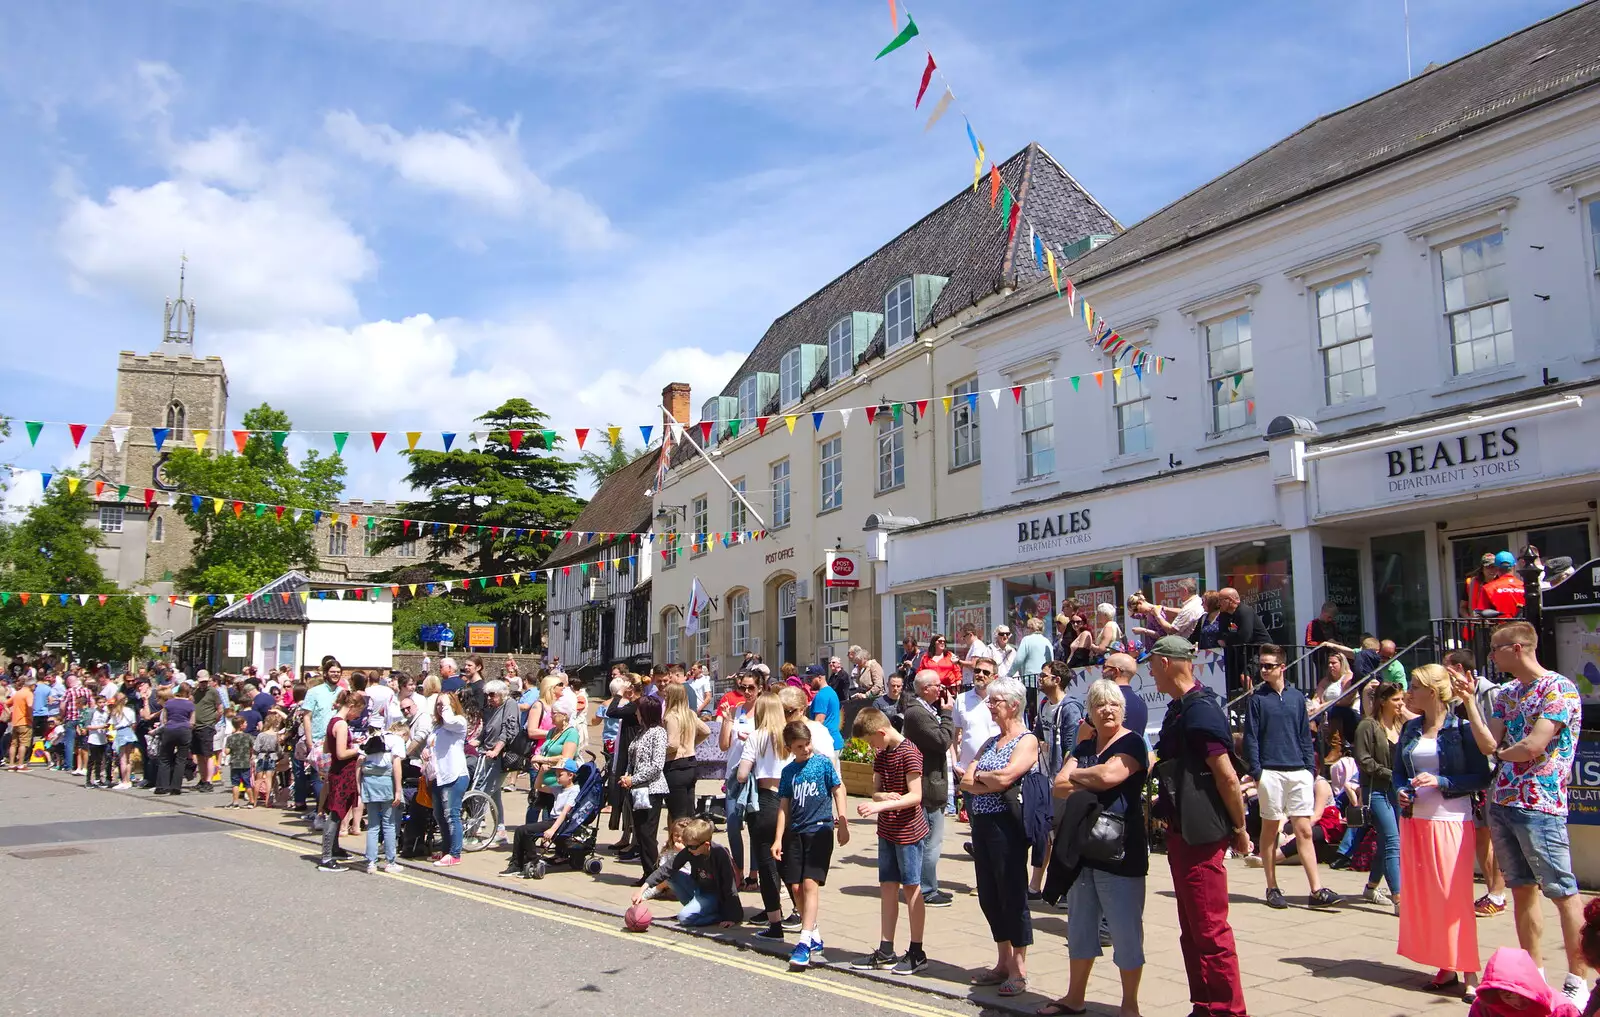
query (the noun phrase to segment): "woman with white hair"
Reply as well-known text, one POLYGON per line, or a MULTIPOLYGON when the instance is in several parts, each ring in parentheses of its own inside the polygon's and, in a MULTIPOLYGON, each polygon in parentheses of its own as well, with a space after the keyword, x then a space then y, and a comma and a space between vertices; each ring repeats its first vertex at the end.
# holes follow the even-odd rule
POLYGON ((515 739, 521 727, 521 714, 519 706, 511 696, 508 682, 497 679, 484 683, 485 708, 479 742, 479 765, 490 768, 485 781, 500 821, 496 833, 497 841, 504 841, 506 837, 502 799, 504 772, 502 756, 507 745, 515 739))
POLYGON ((1105 655, 1114 652, 1125 652, 1126 645, 1123 639, 1121 629, 1116 620, 1116 608, 1111 603, 1102 603, 1096 606, 1096 635, 1094 639, 1094 650, 1097 664, 1104 660, 1105 655))
POLYGON ((970 765, 957 769, 961 790, 969 794, 969 813, 979 901, 997 948, 996 965, 972 976, 972 985, 998 985, 1000 996, 1019 996, 1026 991, 1026 952, 1033 940, 1028 901, 1028 840, 1022 822, 1013 815, 1003 796, 1036 764, 1039 746, 1036 737, 1028 731, 1022 716, 1026 691, 1017 679, 1003 678, 990 682, 985 691, 987 707, 1000 733, 985 742, 970 765))
POLYGON ((568 759, 575 759, 580 737, 565 703, 558 702, 549 708, 551 725, 543 742, 530 759, 530 767, 535 776, 530 782, 529 803, 526 815, 526 825, 531 825, 551 814, 559 785, 557 777, 561 764, 568 759))
POLYGON ((1094 733, 1078 743, 1055 778, 1055 796, 1065 798, 1080 790, 1096 795, 1103 813, 1122 818, 1121 858, 1091 857, 1116 852, 1084 852, 1080 857, 1082 867, 1067 896, 1070 987, 1064 997, 1036 1011, 1045 1016, 1085 1013, 1085 996, 1094 960, 1101 954, 1100 933, 1103 918, 1108 923, 1115 965, 1120 972, 1123 989, 1119 1017, 1138 1017, 1138 991, 1144 962, 1142 925, 1148 857, 1141 796, 1145 782, 1148 754, 1142 734, 1123 727, 1125 704, 1120 685, 1107 679, 1098 679, 1087 692, 1087 716, 1094 733))
POLYGON ((1044 670, 1044 665, 1053 659, 1054 648, 1050 640, 1044 633, 1044 620, 1038 617, 1029 617, 1026 623, 1027 633, 1018 645, 1013 661, 1006 675, 1010 677, 1020 677, 1037 676, 1044 670))

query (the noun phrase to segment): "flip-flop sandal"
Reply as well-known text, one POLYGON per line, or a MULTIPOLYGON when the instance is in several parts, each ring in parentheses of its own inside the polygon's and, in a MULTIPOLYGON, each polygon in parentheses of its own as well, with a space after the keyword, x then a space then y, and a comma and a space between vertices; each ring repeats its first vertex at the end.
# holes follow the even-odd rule
POLYGON ((1087 1008, 1073 1008, 1058 1000, 1043 1005, 1034 1011, 1036 1017, 1061 1017, 1065 1015, 1072 1017, 1087 1014, 1087 1008))
POLYGON ((975 986, 987 986, 1000 985, 1008 979, 1004 972, 998 969, 986 969, 969 978, 969 984, 975 986))
POLYGON ((1004 981, 998 990, 998 994, 1003 997, 1012 997, 1024 994, 1027 990, 1027 980, 1023 978, 1011 978, 1004 981))

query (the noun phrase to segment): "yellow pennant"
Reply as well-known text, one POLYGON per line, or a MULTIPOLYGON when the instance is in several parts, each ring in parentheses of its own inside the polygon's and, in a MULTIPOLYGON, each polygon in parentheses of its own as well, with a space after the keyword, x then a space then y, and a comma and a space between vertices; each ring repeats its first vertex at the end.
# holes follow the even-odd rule
POLYGON ((1094 329, 1094 317, 1091 305, 1085 300, 1083 303, 1084 318, 1086 326, 1092 334, 1094 329))
POLYGON ((189 605, 193 608, 196 604, 198 600, 198 595, 191 594, 187 597, 189 605))
POLYGON ((1059 295, 1061 288, 1059 277, 1059 271, 1052 248, 1046 248, 1046 257, 1048 273, 1059 295))
POLYGON ((417 587, 416 584, 408 584, 408 590, 411 595, 415 596, 417 587))
POLYGON ((458 527, 458 524, 450 523, 448 526, 448 535, 454 536, 458 527))
POLYGON ((219 498, 212 498, 214 514, 220 515, 223 509, 223 501, 219 498))
POLYGON ((300 593, 300 597, 303 603, 307 603, 309 599, 309 591, 303 590, 300 593))
POLYGON ((74 494, 77 492, 80 482, 80 478, 68 476, 67 481, 70 494, 74 494))
POLYGON ((974 166, 974 171, 973 192, 977 192, 982 175, 982 169, 985 151, 984 146, 980 140, 974 166))
POLYGON ((522 573, 518 572, 512 574, 513 581, 515 585, 520 585, 522 578, 522 573))
POLYGON ((786 426, 790 434, 793 434, 797 420, 797 415, 786 415, 784 416, 786 426))
POLYGON ((621 426, 609 426, 607 429, 609 443, 614 446, 619 444, 620 440, 621 426))
POLYGON ((941 400, 944 412, 948 415, 951 411, 953 402, 953 397, 949 396, 943 396, 941 400))
POLYGON ((421 436, 422 432, 418 431, 408 431, 406 434, 408 451, 414 451, 421 436))
POLYGON ((1119 367, 1115 367, 1112 372, 1114 383, 1120 383, 1123 369, 1119 367))
POLYGON ((191 432, 197 450, 203 453, 209 438, 209 430, 201 429, 195 429, 191 432))

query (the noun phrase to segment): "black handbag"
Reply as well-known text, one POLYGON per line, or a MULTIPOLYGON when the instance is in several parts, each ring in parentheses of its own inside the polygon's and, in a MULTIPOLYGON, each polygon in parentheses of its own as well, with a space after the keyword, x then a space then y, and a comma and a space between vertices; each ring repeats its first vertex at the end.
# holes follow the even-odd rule
POLYGON ((1105 863, 1119 863, 1124 860, 1126 843, 1126 824, 1124 814, 1101 810, 1079 847, 1079 856, 1090 861, 1105 863))
POLYGON ((1371 817, 1366 789, 1363 785, 1358 801, 1346 801, 1341 810, 1342 816, 1347 827, 1354 828, 1361 828, 1369 826, 1371 817))
POLYGON ((501 756, 503 772, 523 771, 529 767, 533 750, 533 744, 525 729, 521 729, 513 739, 504 746, 501 756))

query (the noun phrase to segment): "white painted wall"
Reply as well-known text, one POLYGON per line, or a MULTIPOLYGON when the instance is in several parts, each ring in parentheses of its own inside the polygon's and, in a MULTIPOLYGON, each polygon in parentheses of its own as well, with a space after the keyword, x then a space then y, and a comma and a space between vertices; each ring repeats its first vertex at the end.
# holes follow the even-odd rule
POLYGON ((321 600, 313 598, 304 605, 308 619, 301 656, 303 662, 318 662, 325 654, 337 657, 346 669, 392 667, 392 630, 393 604, 388 601, 321 600))

